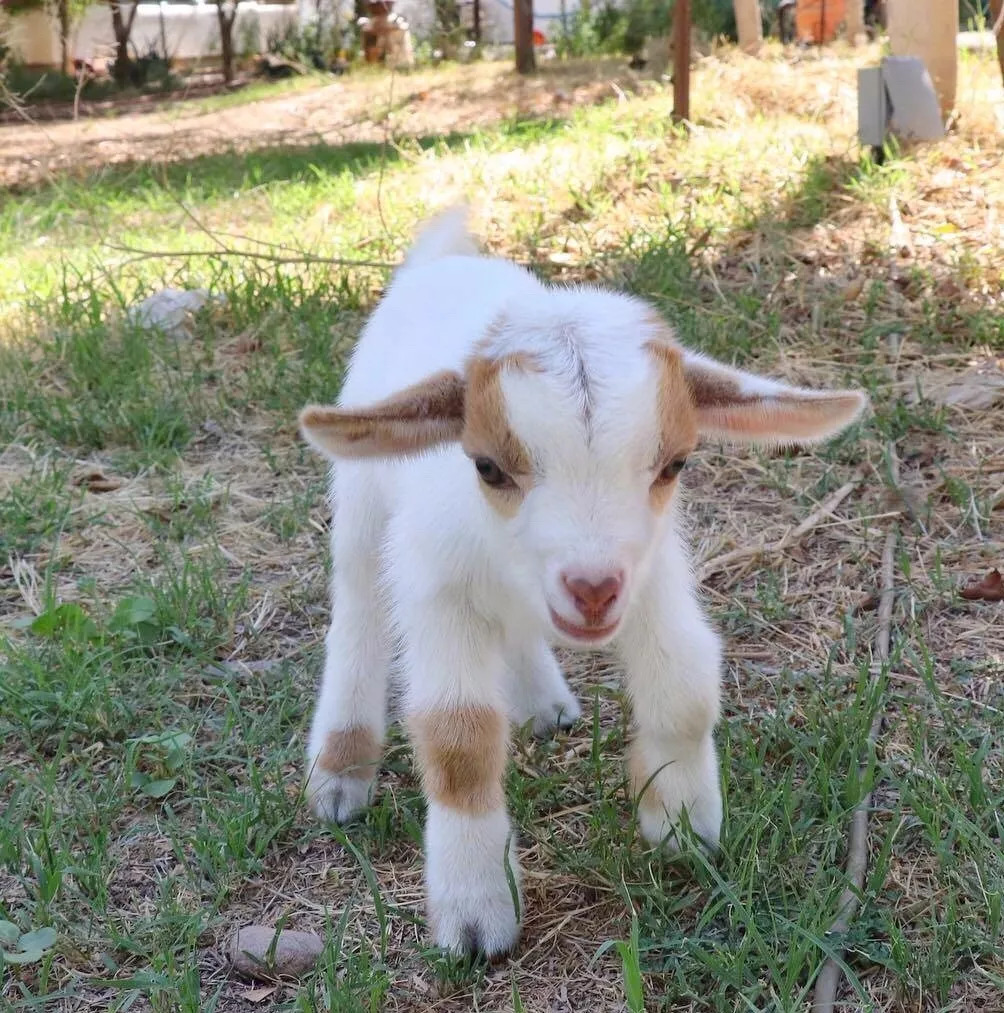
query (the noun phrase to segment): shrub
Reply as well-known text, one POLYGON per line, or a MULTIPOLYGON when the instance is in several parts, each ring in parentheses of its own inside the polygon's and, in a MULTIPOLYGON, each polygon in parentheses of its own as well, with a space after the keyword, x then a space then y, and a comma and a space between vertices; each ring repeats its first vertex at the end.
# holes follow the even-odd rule
MULTIPOLYGON (((622 3, 606 0, 594 9, 587 1, 567 19, 567 26, 558 43, 558 52, 566 56, 583 56, 591 54, 612 53, 636 54, 640 52, 649 37, 670 34, 674 0, 628 0, 622 3)), ((694 0, 692 7, 693 24, 703 34, 712 38, 723 36, 735 39, 735 19, 731 0, 694 0)))

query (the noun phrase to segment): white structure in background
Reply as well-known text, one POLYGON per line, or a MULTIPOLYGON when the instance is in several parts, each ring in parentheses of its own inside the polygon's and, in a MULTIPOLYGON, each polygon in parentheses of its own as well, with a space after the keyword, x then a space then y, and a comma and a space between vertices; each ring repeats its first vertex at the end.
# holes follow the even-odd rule
MULTIPOLYGON (((173 3, 162 0, 158 3, 140 3, 131 34, 131 44, 141 56, 153 49, 173 59, 194 60, 217 55, 220 50, 219 33, 216 6, 213 0, 173 3)), ((34 10, 18 14, 12 20, 12 44, 20 59, 29 65, 58 66, 60 61, 58 25, 50 14, 44 11, 34 10)), ((260 3, 255 0, 242 0, 234 27, 235 46, 238 53, 262 49, 269 34, 278 34, 297 19, 297 8, 294 4, 260 3)), ((72 58, 88 61, 114 57, 115 42, 108 3, 97 3, 89 8, 72 33, 70 49, 72 58)))
MULTIPOLYGON (((219 54, 219 31, 214 0, 173 1, 140 3, 130 39, 139 55, 154 49, 176 60, 195 60, 219 54)), ((305 25, 320 18, 330 25, 336 18, 348 26, 354 17, 353 0, 295 0, 289 3, 263 3, 256 0, 242 0, 235 25, 235 40, 238 53, 263 49, 269 35, 279 33, 295 21, 305 25)), ((59 66, 60 54, 58 28, 54 18, 45 11, 35 10, 18 13, 12 20, 12 45, 24 63, 36 66, 59 66)), ((100 2, 89 8, 73 32, 70 49, 72 58, 89 61, 114 55, 114 38, 108 4, 100 2)), ((513 43, 513 0, 481 0, 482 41, 488 45, 508 45, 513 43)), ((570 26, 579 0, 534 0, 534 27, 551 43, 561 36, 563 22, 570 26)), ((397 0, 393 12, 406 18, 413 36, 419 40, 432 36, 435 28, 434 0, 397 0)), ((473 0, 459 0, 463 25, 473 24, 473 0)))

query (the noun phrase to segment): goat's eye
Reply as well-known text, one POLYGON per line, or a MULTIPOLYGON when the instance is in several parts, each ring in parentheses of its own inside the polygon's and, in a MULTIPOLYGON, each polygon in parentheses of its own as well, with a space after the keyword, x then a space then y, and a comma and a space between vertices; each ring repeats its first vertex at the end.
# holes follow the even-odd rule
POLYGON ((501 487, 512 484, 511 480, 494 461, 486 457, 477 457, 475 461, 475 467, 481 479, 490 487, 501 487))
POLYGON ((671 461, 664 466, 657 477, 656 482, 663 484, 668 483, 675 479, 683 469, 686 463, 686 457, 681 457, 671 461))

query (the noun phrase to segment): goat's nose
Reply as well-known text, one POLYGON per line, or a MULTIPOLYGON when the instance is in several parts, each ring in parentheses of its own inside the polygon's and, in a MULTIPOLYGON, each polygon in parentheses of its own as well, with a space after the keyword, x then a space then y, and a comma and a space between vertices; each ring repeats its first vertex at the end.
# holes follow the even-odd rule
POLYGON ((581 577, 573 577, 566 574, 562 574, 562 582, 571 596, 578 610, 589 625, 600 625, 618 598, 623 585, 623 575, 619 573, 606 576, 598 582, 581 577))

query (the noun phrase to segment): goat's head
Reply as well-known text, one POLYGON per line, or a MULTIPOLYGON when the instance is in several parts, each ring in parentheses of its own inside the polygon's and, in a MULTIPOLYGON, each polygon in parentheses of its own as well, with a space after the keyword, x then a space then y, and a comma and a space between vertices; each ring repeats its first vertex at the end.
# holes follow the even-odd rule
POLYGON ((565 642, 601 644, 613 638, 663 531, 683 465, 701 436, 752 444, 812 443, 836 434, 860 414, 867 399, 856 391, 812 391, 788 386, 730 368, 677 346, 669 329, 643 304, 623 296, 582 290, 548 293, 546 303, 509 312, 478 345, 462 373, 442 372, 367 408, 307 407, 301 415, 302 430, 311 444, 329 457, 390 457, 416 453, 444 443, 458 442, 471 462, 470 477, 488 503, 490 522, 504 531, 511 559, 533 584, 527 591, 565 642))

